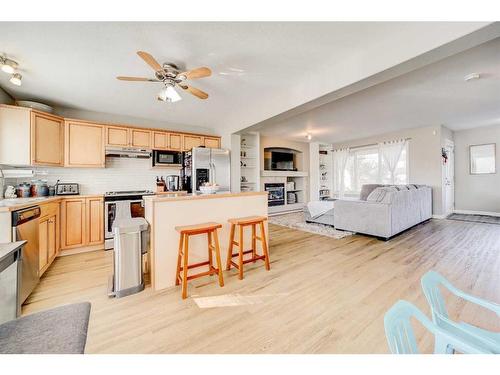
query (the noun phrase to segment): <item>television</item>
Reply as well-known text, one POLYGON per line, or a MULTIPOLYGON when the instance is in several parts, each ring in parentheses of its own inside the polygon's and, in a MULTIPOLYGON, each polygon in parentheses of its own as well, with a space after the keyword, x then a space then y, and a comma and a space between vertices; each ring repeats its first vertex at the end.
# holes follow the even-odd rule
POLYGON ((267 150, 266 148, 265 153, 265 170, 288 171, 296 171, 296 163, 295 159, 296 155, 292 150, 283 149, 267 150))

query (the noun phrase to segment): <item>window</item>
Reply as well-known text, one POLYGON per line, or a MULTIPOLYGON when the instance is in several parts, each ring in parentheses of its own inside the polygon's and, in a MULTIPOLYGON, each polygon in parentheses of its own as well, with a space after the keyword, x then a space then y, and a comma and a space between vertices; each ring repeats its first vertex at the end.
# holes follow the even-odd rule
MULTIPOLYGON (((394 180, 392 177, 390 162, 383 156, 382 145, 376 145, 353 149, 349 150, 343 176, 344 195, 349 196, 358 196, 361 190, 362 185, 378 183, 383 184, 408 184, 408 179, 407 166, 408 142, 405 142, 396 152, 392 162, 394 167, 394 180)), ((342 163, 336 163, 334 159, 334 179, 334 192, 335 196, 342 196, 341 167, 342 163)))
POLYGON ((492 174, 496 173, 495 158, 496 151, 495 148, 495 144, 486 144, 482 145, 470 145, 470 174, 492 174))

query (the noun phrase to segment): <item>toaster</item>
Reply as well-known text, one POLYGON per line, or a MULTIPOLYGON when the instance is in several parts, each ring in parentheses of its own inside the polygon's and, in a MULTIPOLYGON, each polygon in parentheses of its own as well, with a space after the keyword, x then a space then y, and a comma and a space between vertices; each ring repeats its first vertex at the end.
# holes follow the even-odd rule
POLYGON ((57 183, 55 187, 55 194, 58 195, 78 195, 79 193, 79 184, 77 183, 57 183))

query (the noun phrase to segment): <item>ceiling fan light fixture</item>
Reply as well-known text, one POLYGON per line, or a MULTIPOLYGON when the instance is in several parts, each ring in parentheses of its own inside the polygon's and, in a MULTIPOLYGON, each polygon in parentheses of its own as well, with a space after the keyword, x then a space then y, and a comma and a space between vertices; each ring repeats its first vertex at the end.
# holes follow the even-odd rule
POLYGON ((22 78, 21 74, 17 73, 16 73, 12 75, 9 81, 13 84, 17 86, 21 86, 22 82, 22 78))
POLYGON ((176 102, 181 100, 182 98, 177 92, 172 85, 166 85, 158 94, 157 99, 161 101, 170 102, 176 102))
POLYGON ((8 59, 4 57, 0 57, 1 70, 6 73, 9 74, 14 74, 16 69, 18 65, 15 61, 8 59))
POLYGON ((307 133, 306 137, 309 141, 310 140, 312 139, 312 135, 309 133, 307 133))

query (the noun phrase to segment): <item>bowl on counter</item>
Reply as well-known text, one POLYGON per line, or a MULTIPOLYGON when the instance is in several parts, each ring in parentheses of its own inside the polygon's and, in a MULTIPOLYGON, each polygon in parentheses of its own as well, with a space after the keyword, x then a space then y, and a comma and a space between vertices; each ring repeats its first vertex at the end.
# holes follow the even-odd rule
POLYGON ((214 194, 219 190, 219 186, 217 185, 213 186, 213 185, 211 186, 200 186, 200 192, 203 194, 214 194))

